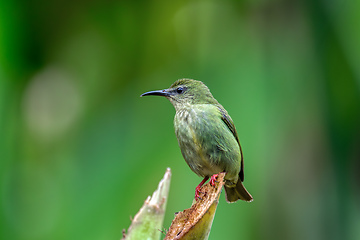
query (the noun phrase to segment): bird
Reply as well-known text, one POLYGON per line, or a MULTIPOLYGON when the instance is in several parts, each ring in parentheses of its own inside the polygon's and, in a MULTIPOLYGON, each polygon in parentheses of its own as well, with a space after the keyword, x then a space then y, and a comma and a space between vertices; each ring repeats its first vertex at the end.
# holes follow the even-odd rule
POLYGON ((243 153, 235 126, 231 117, 222 105, 214 98, 209 89, 202 81, 185 78, 176 81, 167 89, 145 92, 140 96, 162 96, 168 99, 172 104, 176 111, 174 119, 174 126, 175 132, 182 155, 191 170, 203 179, 195 189, 195 199, 199 200, 202 186, 210 177, 210 182, 214 187, 218 173, 225 172, 225 183, 224 185, 227 203, 235 202, 240 199, 249 202, 254 199, 243 184, 244 178, 244 166, 243 153))

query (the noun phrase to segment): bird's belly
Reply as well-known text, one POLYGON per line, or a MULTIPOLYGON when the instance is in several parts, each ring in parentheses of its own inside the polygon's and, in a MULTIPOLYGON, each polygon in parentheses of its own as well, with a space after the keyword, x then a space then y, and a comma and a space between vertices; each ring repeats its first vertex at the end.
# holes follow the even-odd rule
POLYGON ((198 175, 203 177, 208 176, 224 171, 224 168, 221 168, 221 166, 212 160, 210 155, 206 148, 204 150, 202 143, 194 135, 190 129, 188 133, 179 134, 178 141, 182 154, 185 160, 191 169, 198 175))
POLYGON ((205 124, 211 124, 209 123, 203 123, 200 127, 198 122, 195 122, 194 117, 191 113, 187 112, 181 113, 175 117, 174 123, 175 127, 175 131, 182 154, 189 167, 198 175, 203 177, 212 175, 226 170, 226 160, 224 161, 222 154, 219 150, 212 132, 208 130, 211 128, 205 124))

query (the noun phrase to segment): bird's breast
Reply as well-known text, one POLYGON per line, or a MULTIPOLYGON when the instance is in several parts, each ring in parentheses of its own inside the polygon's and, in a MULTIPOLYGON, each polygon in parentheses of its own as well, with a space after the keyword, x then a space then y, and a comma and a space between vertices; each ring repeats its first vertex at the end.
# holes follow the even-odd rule
POLYGON ((212 124, 212 121, 204 110, 200 109, 185 109, 176 112, 174 123, 175 131, 182 154, 189 167, 197 174, 204 177, 223 171, 223 166, 216 164, 210 154, 215 146, 214 138, 207 136, 212 133, 209 126, 212 124))
POLYGON ((196 118, 197 117, 195 112, 190 109, 188 110, 181 110, 177 112, 175 116, 174 121, 175 132, 179 142, 179 144, 188 143, 196 143, 197 139, 195 131, 197 127, 196 118))

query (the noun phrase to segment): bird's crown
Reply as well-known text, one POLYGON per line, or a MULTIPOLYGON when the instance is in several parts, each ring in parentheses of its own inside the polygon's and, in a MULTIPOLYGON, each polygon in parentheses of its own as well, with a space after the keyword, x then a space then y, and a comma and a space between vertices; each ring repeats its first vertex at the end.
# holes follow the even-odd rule
POLYGON ((173 83, 167 91, 172 92, 172 98, 178 101, 187 102, 193 104, 202 104, 213 103, 213 104, 217 103, 216 99, 214 99, 210 91, 206 85, 200 81, 195 80, 191 79, 184 78, 178 80, 173 83))

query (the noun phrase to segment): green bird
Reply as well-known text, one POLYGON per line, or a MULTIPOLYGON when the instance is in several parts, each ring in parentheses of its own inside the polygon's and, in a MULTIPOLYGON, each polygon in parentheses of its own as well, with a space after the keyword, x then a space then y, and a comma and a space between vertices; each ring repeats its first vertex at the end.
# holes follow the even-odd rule
POLYGON ((213 186, 219 172, 226 172, 224 186, 226 194, 226 200, 233 203, 239 199, 251 202, 253 199, 242 183, 244 180, 244 164, 242 151, 235 126, 230 116, 220 103, 214 98, 206 85, 200 81, 189 79, 178 79, 167 89, 147 92, 141 95, 141 97, 150 95, 163 96, 167 98, 173 105, 176 111, 174 122, 175 133, 183 156, 186 162, 193 172, 204 178, 196 188, 195 193, 196 201, 199 197, 200 189, 203 184, 211 177, 210 181, 213 186))

